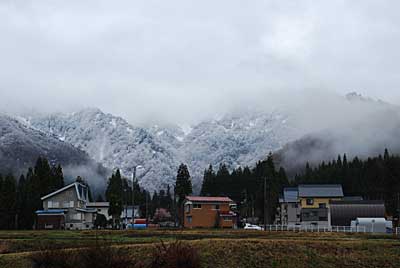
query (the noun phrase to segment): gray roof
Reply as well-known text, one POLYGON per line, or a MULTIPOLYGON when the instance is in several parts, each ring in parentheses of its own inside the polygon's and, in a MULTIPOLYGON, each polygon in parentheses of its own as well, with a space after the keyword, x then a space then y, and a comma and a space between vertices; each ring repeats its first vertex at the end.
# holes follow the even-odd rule
POLYGON ((309 184, 311 185, 299 185, 298 188, 299 193, 299 197, 342 197, 344 196, 342 188, 342 186, 338 184, 317 184, 313 185, 309 184))
POLYGON ((296 187, 285 187, 283 191, 283 202, 287 202, 288 203, 293 202, 297 202, 298 200, 298 188, 296 187))

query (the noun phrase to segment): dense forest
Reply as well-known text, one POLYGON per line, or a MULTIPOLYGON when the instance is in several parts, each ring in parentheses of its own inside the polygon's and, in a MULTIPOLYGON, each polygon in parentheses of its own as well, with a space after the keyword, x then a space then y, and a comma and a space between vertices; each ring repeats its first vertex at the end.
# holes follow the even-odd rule
POLYGON ((35 211, 41 209, 42 207, 41 197, 51 192, 64 186, 64 178, 61 166, 50 166, 48 161, 45 158, 39 157, 34 168, 29 168, 26 175, 21 175, 18 180, 11 174, 7 175, 3 177, 0 173, 0 229, 12 229, 16 228, 21 229, 31 229, 34 224, 35 215, 35 211))
MULTIPOLYGON (((256 217, 264 220, 264 206, 266 210, 267 223, 273 223, 278 201, 284 187, 302 184, 324 184, 333 183, 342 184, 345 196, 360 196, 368 200, 385 200, 387 211, 389 215, 397 216, 400 205, 400 156, 390 154, 386 149, 383 155, 368 158, 363 160, 355 157, 349 161, 346 155, 340 156, 335 160, 324 162, 313 168, 308 163, 303 171, 290 180, 286 174, 284 168, 275 166, 272 154, 268 156, 266 160, 258 162, 254 168, 240 167, 230 172, 226 165, 221 164, 216 171, 211 165, 204 171, 204 177, 201 192, 202 196, 227 196, 231 198, 237 203, 241 217, 256 217)), ((61 165, 53 166, 44 158, 39 157, 34 167, 28 169, 27 173, 17 179, 11 174, 0 176, 0 229, 30 229, 34 226, 35 212, 43 207, 40 197, 64 186, 64 178, 61 165)), ((97 195, 95 201, 101 201, 105 198, 110 204, 110 213, 118 216, 125 205, 136 205, 140 207, 141 216, 151 218, 158 213, 157 209, 163 208, 170 213, 169 219, 173 220, 176 207, 181 205, 183 198, 192 191, 189 170, 187 166, 182 164, 178 170, 176 184, 172 190, 168 187, 152 194, 140 187, 135 179, 133 186, 134 192, 132 192, 132 182, 122 177, 118 169, 108 180, 107 188, 104 194, 97 195)), ((78 177, 77 180, 89 186, 83 178, 78 177)))
MULTIPOLYGON (((28 171, 17 179, 13 174, 8 174, 4 176, 0 173, 0 229, 32 229, 36 218, 35 211, 42 209, 42 204, 41 197, 65 186, 65 181, 61 165, 51 165, 46 158, 39 157, 34 167, 28 169, 28 171)), ((132 183, 127 179, 122 177, 118 169, 108 180, 108 185, 105 194, 100 193, 94 199, 90 190, 90 186, 85 179, 78 176, 75 180, 88 186, 89 188, 89 201, 104 201, 104 196, 112 205, 111 214, 121 213, 122 209, 127 205, 131 205, 134 199, 134 204, 140 207, 141 217, 147 215, 151 216, 155 214, 157 208, 164 208, 170 211, 172 210, 173 202, 172 195, 169 188, 152 194, 140 187, 136 179, 133 186, 134 192, 134 198, 132 198, 132 183)), ((74 181, 72 178, 67 181, 74 181)))
POLYGON ((293 184, 308 183, 335 183, 342 184, 345 196, 361 196, 365 199, 370 200, 385 200, 386 208, 389 215, 397 216, 400 200, 400 156, 396 155, 391 155, 386 148, 384 154, 362 160, 356 157, 349 161, 346 155, 340 156, 335 160, 327 163, 323 162, 318 166, 313 168, 307 164, 303 173, 295 177, 293 184))
POLYGON ((267 160, 257 163, 256 167, 252 169, 248 167, 235 169, 230 173, 225 165, 220 165, 218 171, 214 172, 212 165, 205 171, 201 194, 210 196, 221 195, 230 197, 239 204, 241 215, 245 217, 255 216, 263 220, 263 195, 264 178, 266 178, 267 186, 267 203, 268 221, 272 222, 279 197, 284 186, 296 186, 300 184, 324 184, 333 183, 342 185, 345 196, 360 196, 367 200, 384 200, 388 214, 394 216, 398 215, 400 204, 400 156, 390 154, 386 148, 383 156, 381 155, 363 160, 356 157, 349 161, 346 155, 340 156, 335 160, 328 162, 324 162, 313 168, 308 163, 303 171, 292 179, 287 179, 284 168, 276 168, 271 154, 267 160))
POLYGON ((227 196, 234 200, 238 205, 241 217, 252 218, 257 217, 264 220, 264 196, 266 196, 266 200, 265 204, 267 213, 266 218, 269 223, 273 222, 276 213, 276 209, 279 197, 284 187, 290 185, 284 169, 276 167, 271 153, 266 160, 258 162, 252 170, 248 167, 234 169, 231 173, 224 163, 220 165, 217 171, 214 171, 212 165, 204 171, 204 177, 201 191, 201 195, 206 196, 227 196), (266 191, 266 195, 264 195, 264 183, 266 191))

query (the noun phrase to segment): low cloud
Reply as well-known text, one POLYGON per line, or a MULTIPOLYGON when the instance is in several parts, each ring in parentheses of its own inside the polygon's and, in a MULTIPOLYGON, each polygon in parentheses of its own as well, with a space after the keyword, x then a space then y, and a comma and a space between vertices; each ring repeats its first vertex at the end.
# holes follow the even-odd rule
POLYGON ((253 1, 244 7, 241 1, 149 1, 41 1, 17 1, 5 0, 0 3, 0 109, 10 112, 38 112, 72 111, 82 107, 95 106, 128 119, 132 123, 166 122, 191 123, 234 109, 242 109, 252 105, 261 108, 274 106, 276 102, 272 96, 277 92, 283 92, 282 103, 293 103, 295 93, 310 89, 320 92, 334 92, 340 94, 353 90, 399 104, 398 84, 400 25, 399 1, 344 1, 314 2, 253 1))

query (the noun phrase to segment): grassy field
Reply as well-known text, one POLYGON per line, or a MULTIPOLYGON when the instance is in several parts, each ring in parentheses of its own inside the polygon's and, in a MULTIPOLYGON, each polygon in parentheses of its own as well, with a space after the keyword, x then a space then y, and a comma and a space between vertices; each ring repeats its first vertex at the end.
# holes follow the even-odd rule
POLYGON ((145 260, 149 258, 155 246, 162 241, 167 243, 177 240, 184 241, 198 250, 201 260, 202 267, 294 267, 298 268, 305 267, 398 267, 400 263, 400 240, 396 239, 389 235, 382 235, 376 236, 360 234, 314 233, 302 233, 282 232, 272 233, 256 231, 230 230, 145 230, 141 231, 0 231, 0 268, 26 268, 31 267, 29 256, 42 249, 59 250, 77 250, 88 247, 96 243, 106 243, 123 249, 129 255, 145 260))

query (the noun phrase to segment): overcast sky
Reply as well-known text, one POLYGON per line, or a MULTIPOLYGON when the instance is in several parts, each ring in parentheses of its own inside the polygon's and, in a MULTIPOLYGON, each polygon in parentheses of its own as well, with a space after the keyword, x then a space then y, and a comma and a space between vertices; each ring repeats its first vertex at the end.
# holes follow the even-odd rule
POLYGON ((290 1, 180 0, 138 1, 64 0, 1 0, 0 8, 0 110, 11 112, 30 109, 48 112, 70 110, 86 106, 96 106, 106 111, 123 116, 133 122, 152 121, 190 122, 243 105, 260 104, 271 105, 272 96, 280 92, 291 101, 304 90, 343 94, 354 91, 400 105, 400 2, 396 0, 290 1))

